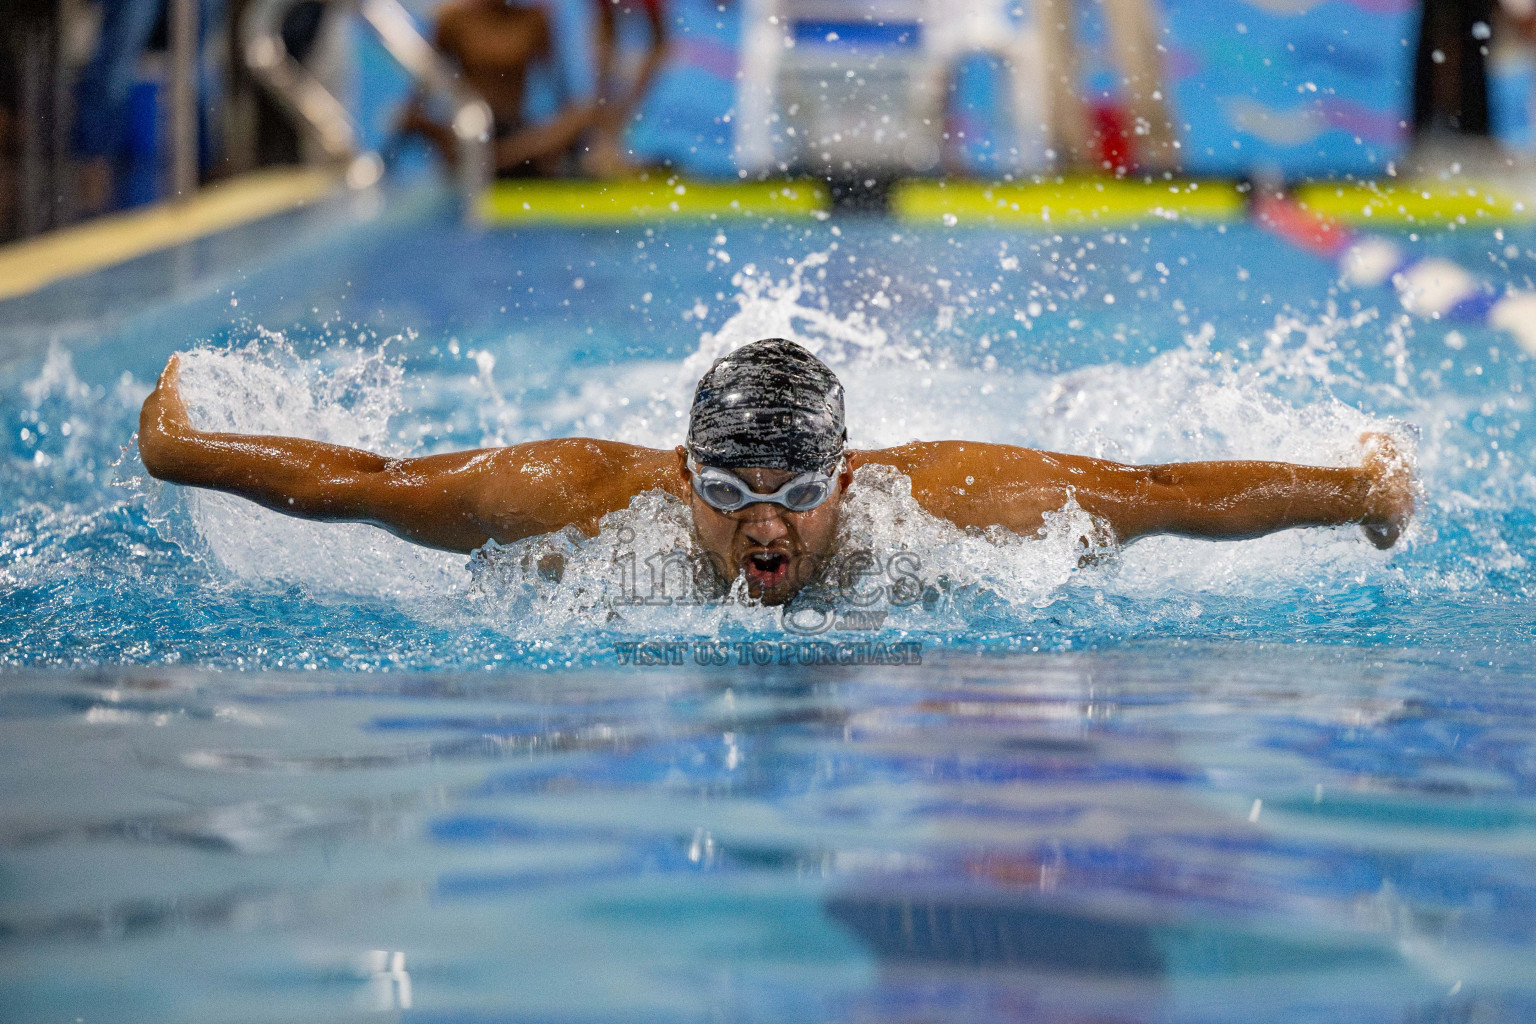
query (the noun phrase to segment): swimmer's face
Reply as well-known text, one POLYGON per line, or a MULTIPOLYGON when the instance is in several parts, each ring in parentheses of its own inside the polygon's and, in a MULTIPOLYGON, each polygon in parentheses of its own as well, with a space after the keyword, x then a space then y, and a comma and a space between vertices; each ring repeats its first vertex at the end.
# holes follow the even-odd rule
MULTIPOLYGON (((729 582, 744 574, 749 594, 769 605, 781 605, 818 574, 832 550, 838 527, 841 499, 853 477, 846 465, 837 478, 831 496, 818 507, 799 513, 773 503, 758 503, 729 514, 714 509, 694 492, 686 465, 686 449, 678 447, 678 471, 682 479, 682 492, 690 503, 697 535, 701 544, 720 575, 729 582)), ((746 468, 731 470, 756 493, 771 494, 797 474, 789 471, 767 468, 746 468)))

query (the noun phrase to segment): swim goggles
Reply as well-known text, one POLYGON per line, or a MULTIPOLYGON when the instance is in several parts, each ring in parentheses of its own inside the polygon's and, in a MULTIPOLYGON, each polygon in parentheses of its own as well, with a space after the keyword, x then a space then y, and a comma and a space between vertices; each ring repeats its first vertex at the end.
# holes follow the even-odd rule
POLYGON ((795 476, 770 495, 756 492, 737 476, 726 469, 699 466, 690 455, 687 462, 694 490, 711 507, 722 512, 736 512, 754 503, 773 503, 795 512, 809 511, 824 503, 832 494, 841 460, 829 469, 808 471, 795 476))

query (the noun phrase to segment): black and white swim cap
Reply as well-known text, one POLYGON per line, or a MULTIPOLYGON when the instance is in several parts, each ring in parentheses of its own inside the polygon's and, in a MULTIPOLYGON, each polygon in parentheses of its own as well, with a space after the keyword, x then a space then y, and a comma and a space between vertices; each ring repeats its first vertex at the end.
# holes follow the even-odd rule
POLYGON ((687 445, 697 464, 728 469, 758 467, 803 472, 826 468, 841 458, 846 440, 843 387, 834 373, 810 351, 784 338, 769 338, 747 344, 716 361, 698 382, 691 413, 687 445))

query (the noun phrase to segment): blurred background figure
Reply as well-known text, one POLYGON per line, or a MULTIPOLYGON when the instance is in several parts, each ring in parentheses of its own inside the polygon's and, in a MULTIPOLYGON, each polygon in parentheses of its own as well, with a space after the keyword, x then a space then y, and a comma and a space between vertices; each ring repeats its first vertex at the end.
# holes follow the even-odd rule
MULTIPOLYGON (((165 50, 167 0, 101 0, 102 21, 94 57, 81 73, 76 93, 75 150, 81 160, 78 201, 81 212, 90 213, 151 201, 159 195, 160 149, 158 131, 162 93, 157 82, 143 80, 141 65, 147 50, 165 50)), ((197 164, 204 177, 210 172, 219 154, 223 0, 196 0, 197 164)))
POLYGON ((668 0, 594 0, 597 13, 596 38, 596 73, 597 111, 583 165, 584 171, 597 176, 610 176, 628 169, 630 165, 623 143, 625 129, 653 86, 667 56, 668 36, 664 5, 668 0), (620 17, 632 20, 643 16, 648 42, 632 75, 621 70, 622 51, 619 43, 620 17))
POLYGON ((1169 111, 1160 37, 1162 18, 1151 0, 1095 0, 1105 20, 1108 38, 1108 63, 1119 80, 1118 102, 1086 103, 1084 98, 1076 26, 1079 19, 1078 0, 1034 0, 1043 53, 1047 118, 1057 166, 1081 172, 1122 174, 1135 170, 1160 171, 1179 169, 1177 134, 1169 111))
MULTIPOLYGON (((377 179, 400 128, 442 154, 468 193, 487 175, 465 171, 492 163, 503 174, 615 175, 642 164, 702 177, 819 176, 839 198, 878 197, 899 177, 935 174, 1005 180, 1044 174, 1188 174, 1217 177, 1365 177, 1462 166, 1501 175, 1536 160, 1536 0, 823 0, 121 0, 0 0, 0 238, 36 233, 96 212, 159 200, 202 180, 276 164, 334 164, 358 188, 377 179), (275 77, 242 34, 259 21, 267 50, 291 59, 275 77), (492 160, 485 160, 483 124, 492 123, 492 160)), ((394 162, 397 180, 419 171, 420 160, 394 162)))
MULTIPOLYGON (((597 108, 592 102, 572 101, 566 93, 563 74, 554 61, 555 48, 549 18, 542 7, 498 0, 453 0, 438 10, 433 42, 439 51, 457 64, 465 83, 489 104, 494 120, 494 162, 496 171, 502 175, 553 174, 568 170, 569 159, 579 138, 592 125, 597 108), (528 123, 525 117, 525 95, 530 74, 537 69, 550 72, 556 84, 560 106, 554 115, 538 123, 528 123)), ((458 160, 455 140, 443 117, 434 113, 427 98, 418 94, 409 100, 400 124, 403 133, 420 135, 430 141, 450 166, 458 160)))

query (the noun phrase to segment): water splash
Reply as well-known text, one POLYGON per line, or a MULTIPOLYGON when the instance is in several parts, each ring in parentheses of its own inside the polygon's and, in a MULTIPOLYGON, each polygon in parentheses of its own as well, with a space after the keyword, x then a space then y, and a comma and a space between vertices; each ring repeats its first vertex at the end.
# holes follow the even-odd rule
POLYGON ((766 608, 746 594, 744 580, 719 581, 698 546, 687 507, 663 492, 642 493, 627 509, 605 516, 598 535, 590 539, 571 529, 506 545, 488 544, 472 558, 469 602, 482 616, 515 625, 519 639, 576 638, 597 629, 618 636, 741 636, 785 629, 805 636, 831 630, 841 609, 858 608, 857 629, 887 628, 921 632, 966 628, 971 610, 1003 604, 1038 607, 1081 566, 1110 550, 1100 525, 1074 503, 1051 515, 1037 537, 1027 539, 1000 528, 972 534, 926 512, 912 496, 910 480, 886 466, 864 466, 857 471, 842 510, 836 555, 789 609, 766 608))
MULTIPOLYGON (((1333 393, 1348 387, 1378 406, 1408 408, 1402 373, 1386 384, 1367 384, 1342 353, 1341 340, 1365 326, 1374 314, 1279 319, 1263 338, 1220 347, 1210 324, 1143 365, 1106 363, 1055 374, 958 366, 893 337, 866 311, 838 312, 813 277, 828 261, 823 251, 792 264, 782 279, 748 265, 735 275, 737 311, 679 364, 631 364, 591 376, 577 392, 527 410, 500 397, 491 356, 476 359, 477 385, 494 414, 480 417, 486 445, 538 434, 534 423, 568 423, 636 443, 668 448, 681 439, 694 380, 715 358, 761 336, 786 336, 819 353, 845 378, 853 444, 876 448, 917 438, 970 437, 1137 462, 1241 456, 1340 465, 1357 461, 1363 432, 1388 432, 1411 451, 1413 439, 1400 423, 1365 412, 1333 393)), ((693 635, 774 629, 776 613, 741 598, 691 604, 626 598, 622 562, 681 554, 697 559, 685 508, 659 494, 643 496, 589 539, 571 531, 482 551, 464 574, 462 557, 421 550, 366 526, 316 525, 285 519, 237 499, 200 492, 185 497, 202 548, 235 579, 299 584, 316 593, 379 595, 433 621, 468 619, 526 640, 576 636, 596 628, 617 634, 668 632, 693 635)), ((1079 508, 1064 508, 1035 539, 1000 531, 972 536, 921 511, 898 475, 870 467, 859 474, 844 520, 844 548, 874 552, 882 565, 904 550, 920 568, 919 600, 886 603, 883 628, 961 632, 983 620, 1018 627, 1063 601, 1084 603, 1077 617, 1122 624, 1126 602, 1184 623, 1205 613, 1201 594, 1233 599, 1309 589, 1320 579, 1383 583, 1391 578, 1390 562, 1346 530, 1288 533, 1240 546, 1161 538, 1139 543, 1114 560, 1085 558, 1084 543, 1102 534, 1079 508)), ((403 370, 380 348, 339 347, 304 360, 279 335, 265 334, 232 350, 189 353, 182 377, 194 421, 206 428, 299 435, 401 455, 413 452, 403 370)), ((433 380, 428 387, 464 389, 457 381, 433 380)))
MULTIPOLYGON (((390 426, 404 411, 404 372, 383 347, 333 346, 314 358, 301 358, 280 334, 262 331, 256 339, 230 350, 195 350, 183 355, 182 390, 192 424, 204 430, 297 436, 399 456, 410 454, 413 448, 390 426)), ((443 613, 464 588, 463 556, 423 548, 368 525, 315 523, 284 517, 237 497, 192 489, 177 491, 189 513, 192 534, 177 530, 174 516, 169 531, 190 550, 206 554, 234 580, 249 584, 295 583, 318 593, 377 596, 402 606, 419 604, 424 614, 443 613)))
MULTIPOLYGON (((1092 547, 1099 533, 1080 509, 1063 509, 1038 537, 973 536, 921 512, 899 480, 864 469, 845 508, 844 549, 873 554, 878 566, 858 586, 885 588, 873 615, 852 616, 850 628, 963 644, 978 641, 1058 648, 1150 634, 1269 636, 1280 622, 1324 640, 1405 601, 1452 594, 1474 603, 1525 572, 1530 546, 1499 511, 1528 502, 1536 484, 1514 445, 1489 446, 1481 432, 1486 420, 1517 440, 1530 403, 1517 391, 1495 399, 1443 389, 1417 365, 1410 328, 1371 312, 1278 316, 1268 330, 1247 334, 1196 323, 1182 342, 1138 364, 1104 361, 1059 372, 964 358, 960 339, 977 336, 981 307, 955 314, 954 335, 903 333, 877 295, 906 284, 871 277, 861 298, 835 298, 824 251, 788 264, 781 274, 746 266, 736 275, 735 311, 684 358, 583 367, 566 393, 518 391, 491 350, 470 349, 468 360, 408 367, 388 346, 331 339, 302 353, 277 333, 185 355, 182 385, 195 423, 213 429, 298 435, 400 455, 581 433, 667 448, 681 441, 696 374, 721 354, 762 335, 787 336, 821 353, 846 381, 852 444, 870 449, 920 438, 971 438, 1141 462, 1250 457, 1339 465, 1358 461, 1362 432, 1389 432, 1410 452, 1418 439, 1406 423, 1424 424, 1422 468, 1431 480, 1427 512, 1392 553, 1376 552, 1351 529, 1294 531, 1236 545, 1151 537, 1108 557, 1092 547)), ((231 497, 139 480, 135 458, 112 469, 102 439, 127 436, 146 385, 85 386, 59 351, 22 390, 19 423, 74 421, 75 451, 57 429, 10 465, 48 516, 15 507, 0 554, 7 582, 56 590, 83 564, 103 592, 123 592, 111 569, 127 550, 154 592, 177 589, 180 601, 305 603, 321 632, 328 607, 377 618, 338 659, 352 665, 372 643, 441 665, 513 648, 579 657, 620 636, 760 635, 781 630, 779 613, 737 595, 700 604, 627 602, 621 559, 695 554, 686 510, 658 495, 644 496, 591 539, 563 533, 466 557, 419 548, 366 525, 305 524, 231 497), (89 498, 74 529, 46 501, 69 479, 89 498), (404 653, 393 623, 417 623, 423 655, 404 653), (125 486, 114 505, 99 500, 102 485, 117 477, 125 486), (88 564, 68 552, 80 544, 99 547, 88 564)))

